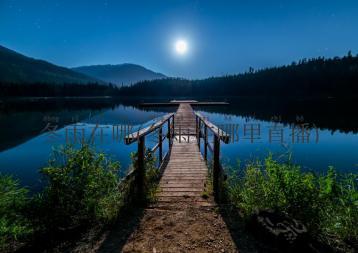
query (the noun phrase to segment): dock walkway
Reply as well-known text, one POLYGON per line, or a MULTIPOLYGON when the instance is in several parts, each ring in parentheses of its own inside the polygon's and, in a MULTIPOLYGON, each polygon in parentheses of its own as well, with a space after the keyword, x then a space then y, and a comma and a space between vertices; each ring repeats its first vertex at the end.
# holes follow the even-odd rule
POLYGON ((208 173, 208 168, 200 152, 196 135, 196 120, 194 112, 189 103, 181 103, 174 117, 175 127, 175 133, 168 164, 167 164, 160 182, 160 191, 158 195, 158 202, 165 202, 190 201, 199 202, 206 202, 202 197, 202 194, 205 190, 205 185, 208 173))
MULTIPOLYGON (((157 130, 159 131, 158 143, 151 151, 159 150, 159 159, 162 176, 159 183, 159 190, 157 194, 158 201, 145 208, 135 229, 126 240, 125 244, 120 248, 120 252, 238 252, 236 244, 224 219, 219 213, 214 197, 207 193, 208 178, 207 153, 208 148, 213 152, 213 177, 220 178, 220 166, 219 162, 220 142, 228 143, 229 136, 193 110, 189 101, 181 102, 175 114, 168 114, 153 125, 126 137, 127 144, 138 142, 138 175, 144 175, 144 166, 143 162, 145 151, 144 141, 145 135, 157 130), (169 148, 167 155, 163 156, 162 151, 163 140, 168 138, 169 148), (208 140, 208 130, 213 132, 214 146, 210 147, 208 140), (203 156, 200 151, 200 138, 203 138, 202 146, 205 151, 203 156), (162 134, 163 127, 168 123, 168 134, 162 134)), ((112 252, 116 244, 116 237, 103 247, 104 252, 112 252)), ((218 188, 218 180, 213 179, 213 190, 218 188)))

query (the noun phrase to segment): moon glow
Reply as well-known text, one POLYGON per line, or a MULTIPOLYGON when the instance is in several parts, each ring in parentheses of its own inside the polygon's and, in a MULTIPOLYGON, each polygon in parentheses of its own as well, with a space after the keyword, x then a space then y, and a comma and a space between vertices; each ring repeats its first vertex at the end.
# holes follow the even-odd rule
POLYGON ((179 55, 183 55, 187 52, 188 46, 186 41, 184 40, 178 40, 177 42, 176 40, 175 46, 175 50, 179 55))

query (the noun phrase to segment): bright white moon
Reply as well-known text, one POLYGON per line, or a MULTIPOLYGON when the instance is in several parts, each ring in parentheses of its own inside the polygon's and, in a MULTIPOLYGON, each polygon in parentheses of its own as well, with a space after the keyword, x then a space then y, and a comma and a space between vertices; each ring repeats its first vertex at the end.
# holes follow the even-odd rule
POLYGON ((178 40, 175 44, 175 49, 178 54, 182 55, 186 53, 187 51, 188 45, 187 47, 187 42, 183 40, 178 40))

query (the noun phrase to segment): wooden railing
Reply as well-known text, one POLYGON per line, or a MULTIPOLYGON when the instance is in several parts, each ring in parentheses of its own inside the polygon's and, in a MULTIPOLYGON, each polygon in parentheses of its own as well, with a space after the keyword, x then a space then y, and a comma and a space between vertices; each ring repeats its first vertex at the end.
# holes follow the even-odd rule
POLYGON ((146 152, 145 141, 145 137, 154 131, 158 130, 158 143, 149 151, 154 152, 159 149, 158 154, 159 168, 161 166, 167 155, 170 151, 173 142, 174 132, 174 113, 170 113, 165 115, 159 120, 147 127, 130 134, 125 137, 125 143, 128 145, 137 142, 138 144, 137 158, 137 162, 133 172, 135 175, 135 182, 134 182, 139 199, 140 198, 144 197, 144 190, 145 164, 145 156, 146 152), (163 142, 167 137, 168 139, 169 150, 167 154, 163 157, 163 142), (167 133, 163 135, 163 127, 167 122, 167 133))
POLYGON ((204 143, 203 148, 204 146, 204 158, 207 162, 208 152, 208 148, 213 154, 213 173, 212 177, 213 181, 213 189, 216 201, 220 201, 221 181, 223 177, 223 171, 220 162, 220 141, 225 142, 223 143, 228 144, 230 140, 230 135, 225 132, 221 129, 209 121, 203 116, 200 113, 196 112, 196 135, 199 147, 200 149, 200 139, 203 138, 204 143), (208 129, 213 133, 213 138, 214 138, 213 142, 214 146, 212 148, 208 140, 208 129))
MULTIPOLYGON (((174 112, 166 115, 152 125, 125 136, 125 143, 128 145, 136 142, 138 143, 137 162, 133 172, 135 179, 134 185, 139 198, 144 197, 144 192, 145 160, 146 147, 145 146, 145 137, 158 129, 158 143, 150 149, 152 153, 159 150, 158 154, 159 166, 160 168, 171 150, 172 145, 175 134, 179 136, 179 142, 181 142, 181 136, 188 135, 188 143, 190 136, 190 130, 186 133, 181 133, 181 129, 179 127, 179 132, 174 133, 174 112), (163 141, 168 137, 169 152, 163 157, 163 141), (168 128, 167 133, 163 135, 163 127, 167 122, 168 128)), ((202 138, 204 142, 204 153, 203 155, 206 162, 208 159, 208 150, 213 153, 213 189, 216 201, 220 201, 220 196, 221 182, 223 175, 222 169, 220 163, 220 142, 229 143, 231 136, 205 118, 199 113, 195 113, 196 123, 196 135, 199 147, 202 138), (213 133, 213 148, 209 143, 208 138, 209 134, 208 130, 213 133)))

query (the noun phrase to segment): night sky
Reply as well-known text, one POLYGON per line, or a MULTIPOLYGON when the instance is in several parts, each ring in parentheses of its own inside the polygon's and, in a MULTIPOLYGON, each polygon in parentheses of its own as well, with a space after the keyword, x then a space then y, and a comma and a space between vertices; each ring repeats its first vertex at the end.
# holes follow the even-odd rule
POLYGON ((345 0, 335 1, 324 0, 296 1, 254 1, 180 1, 170 0, 156 1, 76 0, 0 0, 0 44, 31 57, 43 59, 59 65, 70 67, 83 65, 102 64, 135 63, 170 76, 176 76, 190 78, 198 78, 243 72, 251 66, 256 69, 264 67, 287 64, 300 59, 321 56, 329 57, 345 55, 351 49, 354 55, 358 53, 358 0, 345 0), (188 52, 184 55, 175 54, 174 44, 179 38, 188 42, 188 52))

